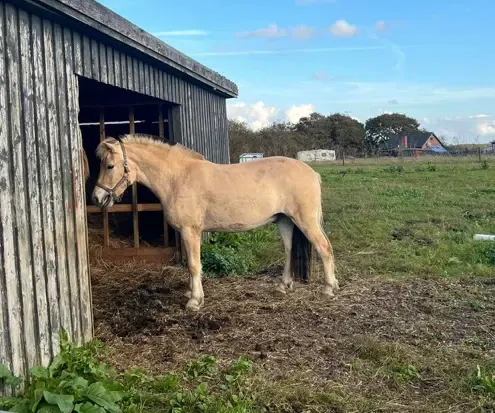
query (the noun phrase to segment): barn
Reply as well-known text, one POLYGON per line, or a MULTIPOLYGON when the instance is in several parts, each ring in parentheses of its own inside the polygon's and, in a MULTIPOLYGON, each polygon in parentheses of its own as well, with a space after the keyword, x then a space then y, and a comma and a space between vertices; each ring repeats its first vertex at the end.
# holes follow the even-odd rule
POLYGON ((88 220, 99 221, 103 231, 102 253, 117 260, 140 259, 164 262, 178 256, 180 240, 166 222, 156 225, 161 209, 156 199, 144 189, 134 185, 123 202, 103 212, 87 201, 100 168, 93 152, 101 138, 127 133, 149 133, 172 144, 180 143, 203 154, 207 159, 219 163, 229 163, 226 100, 238 96, 235 84, 150 35, 93 0, 0 0, 0 339, 0 363, 6 364, 15 374, 23 376, 32 365, 47 365, 58 351, 58 334, 63 327, 74 342, 80 344, 92 338, 93 332, 88 235, 88 220), (127 222, 133 244, 125 248, 111 246, 112 223, 127 222), (143 244, 143 226, 153 213, 160 245, 143 244), (83 175, 83 156, 86 152, 91 175, 86 184, 83 175))

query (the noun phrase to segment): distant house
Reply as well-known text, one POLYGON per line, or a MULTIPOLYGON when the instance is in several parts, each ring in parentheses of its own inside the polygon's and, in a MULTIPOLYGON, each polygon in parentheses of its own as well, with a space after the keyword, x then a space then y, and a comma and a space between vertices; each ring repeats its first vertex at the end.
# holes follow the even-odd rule
POLYGON ((431 154, 444 154, 448 153, 444 146, 437 136, 433 132, 417 132, 389 135, 388 140, 383 143, 380 148, 380 152, 385 154, 396 155, 400 152, 408 153, 412 155, 431 154))
POLYGON ((263 153, 245 153, 240 155, 239 162, 240 163, 248 162, 263 158, 263 153))

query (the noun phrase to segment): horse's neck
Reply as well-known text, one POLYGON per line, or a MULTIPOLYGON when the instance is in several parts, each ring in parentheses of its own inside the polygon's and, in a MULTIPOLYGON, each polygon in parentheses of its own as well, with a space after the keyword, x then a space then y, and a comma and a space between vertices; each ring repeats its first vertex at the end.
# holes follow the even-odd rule
POLYGON ((147 146, 138 145, 129 147, 129 160, 132 161, 137 169, 137 182, 149 188, 154 192, 163 196, 167 195, 169 186, 173 181, 178 172, 177 161, 170 153, 170 148, 155 146, 151 145, 147 146))

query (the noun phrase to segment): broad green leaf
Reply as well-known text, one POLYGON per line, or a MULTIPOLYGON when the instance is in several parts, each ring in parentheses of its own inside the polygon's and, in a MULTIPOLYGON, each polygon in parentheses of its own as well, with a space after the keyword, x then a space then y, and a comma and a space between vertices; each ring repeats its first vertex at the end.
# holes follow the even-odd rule
POLYGON ((12 374, 8 368, 4 364, 0 364, 0 380, 8 378, 12 376, 12 374))
POLYGON ((29 370, 29 374, 34 377, 37 378, 49 378, 49 373, 48 369, 41 366, 34 366, 29 370))
POLYGON ((115 393, 119 392, 111 392, 106 389, 101 382, 96 382, 89 386, 89 387, 84 393, 85 397, 102 407, 106 409, 109 413, 120 413, 121 409, 114 403, 116 401, 116 397, 115 393))
POLYGON ((60 408, 56 405, 52 405, 44 401, 41 404, 40 402, 39 408, 36 413, 60 413, 62 412, 60 408))
POLYGON ((62 413, 71 413, 74 407, 73 402, 75 397, 71 395, 64 395, 56 394, 46 391, 45 390, 43 394, 45 399, 48 403, 53 405, 57 405, 62 413))
POLYGON ((33 401, 32 405, 31 410, 33 413, 37 411, 38 406, 42 400, 44 391, 43 389, 36 389, 35 391, 34 389, 34 394, 33 401))
POLYGON ((105 409, 92 403, 88 402, 87 402, 83 404, 82 403, 75 406, 75 411, 79 413, 106 413, 105 409))
POLYGON ((61 354, 57 354, 59 355, 55 356, 52 362, 49 367, 49 371, 51 376, 53 377, 56 372, 65 364, 65 362, 61 354))

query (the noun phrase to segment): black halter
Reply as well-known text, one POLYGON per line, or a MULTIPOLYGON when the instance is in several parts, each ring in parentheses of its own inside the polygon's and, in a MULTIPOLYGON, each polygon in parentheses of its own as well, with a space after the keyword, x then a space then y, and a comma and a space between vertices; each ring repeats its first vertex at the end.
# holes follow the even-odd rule
POLYGON ((120 197, 116 195, 116 189, 120 187, 124 182, 127 188, 129 181, 128 177, 129 171, 127 162, 127 158, 124 145, 123 145, 122 141, 119 140, 123 155, 123 160, 124 174, 117 184, 111 189, 108 188, 97 182, 95 185, 106 191, 109 195, 113 198, 114 202, 120 202, 121 199, 125 190, 122 193, 120 197))

